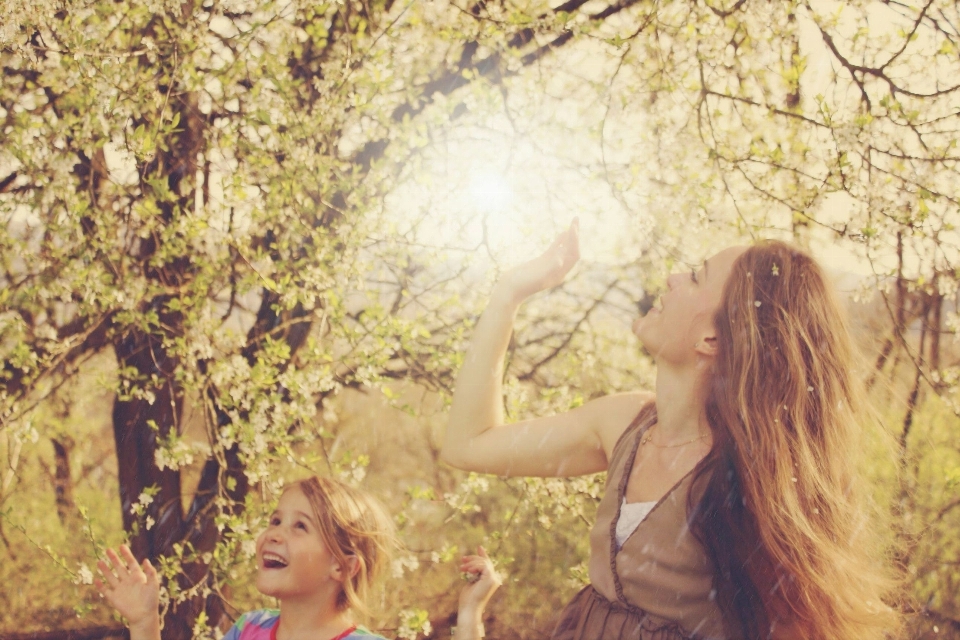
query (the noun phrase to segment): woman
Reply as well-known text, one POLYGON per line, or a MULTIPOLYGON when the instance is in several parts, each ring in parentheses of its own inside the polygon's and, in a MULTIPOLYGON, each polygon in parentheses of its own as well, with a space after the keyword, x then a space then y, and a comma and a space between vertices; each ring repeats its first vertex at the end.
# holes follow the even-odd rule
POLYGON ((633 330, 657 364, 656 393, 625 393, 598 398, 571 412, 504 425, 501 386, 504 358, 517 308, 526 297, 560 283, 580 256, 576 220, 543 255, 507 273, 497 284, 475 332, 456 386, 442 457, 453 467, 504 476, 572 476, 607 471, 607 486, 591 535, 590 584, 565 608, 553 637, 565 639, 627 638, 660 639, 804 638, 858 640, 884 637, 899 630, 899 617, 882 602, 894 585, 880 542, 865 522, 861 483, 850 457, 862 450, 858 393, 852 371, 851 345, 844 320, 820 269, 809 256, 779 241, 729 248, 708 259, 698 271, 671 275, 660 306, 635 322, 633 330))

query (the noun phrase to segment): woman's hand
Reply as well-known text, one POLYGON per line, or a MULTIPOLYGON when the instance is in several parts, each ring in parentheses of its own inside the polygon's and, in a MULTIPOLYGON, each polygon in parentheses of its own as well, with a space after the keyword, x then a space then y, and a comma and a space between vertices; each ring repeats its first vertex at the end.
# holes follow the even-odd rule
POLYGON ((106 580, 106 584, 98 578, 94 582, 95 586, 113 607, 126 618, 131 632, 131 640, 148 639, 159 639, 159 579, 156 571, 146 558, 140 566, 127 545, 120 545, 120 556, 112 549, 107 548, 106 553, 109 563, 104 560, 98 561, 98 568, 106 580))
POLYGON ((482 629, 482 614, 487 603, 492 595, 501 586, 501 580, 485 550, 481 545, 477 550, 477 555, 465 556, 460 560, 460 572, 476 578, 467 578, 469 582, 461 591, 459 599, 458 624, 458 639, 472 637, 472 632, 477 629, 482 629))
POLYGON ((575 218, 568 229, 560 234, 543 254, 506 272, 497 284, 497 289, 517 303, 538 292, 559 285, 579 259, 579 220, 575 218))

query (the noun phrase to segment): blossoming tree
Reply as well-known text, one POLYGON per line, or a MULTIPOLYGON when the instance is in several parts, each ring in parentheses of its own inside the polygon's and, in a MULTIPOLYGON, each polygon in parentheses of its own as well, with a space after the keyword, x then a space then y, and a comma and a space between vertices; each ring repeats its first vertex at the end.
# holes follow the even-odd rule
MULTIPOLYGON (((40 432, 54 444, 61 509, 70 510, 69 438, 35 418, 100 353, 117 363, 111 408, 123 522, 138 557, 162 558, 169 598, 164 633, 185 639, 221 623, 224 587, 250 533, 246 513, 257 487, 271 485, 276 466, 318 435, 318 412, 346 389, 384 388, 407 382, 443 394, 449 389, 475 309, 467 266, 442 255, 456 243, 446 235, 436 248, 443 212, 426 209, 414 224, 396 224, 388 200, 440 156, 451 126, 496 126, 562 157, 564 141, 588 139, 564 160, 592 177, 630 222, 621 235, 637 248, 584 271, 548 304, 530 306, 511 358, 512 415, 571 406, 587 396, 643 382, 643 358, 618 356, 624 347, 605 322, 658 287, 649 274, 696 255, 714 235, 785 235, 815 248, 834 243, 874 272, 861 282, 861 298, 881 292, 867 382, 894 392, 887 419, 900 442, 900 466, 879 473, 902 518, 899 535, 914 542, 900 556, 932 626, 960 629, 956 574, 942 568, 960 557, 951 529, 959 515, 957 451, 933 445, 957 430, 959 372, 955 351, 943 336, 957 333, 959 187, 956 144, 960 19, 955 2, 929 0, 915 7, 886 2, 727 1, 406 2, 379 0, 228 2, 8 2, 1 17, 0 198, 3 289, 0 293, 0 410, 7 464, 0 501, 13 494, 22 445, 40 432), (188 406, 204 425, 206 447, 181 438, 188 406), (197 487, 185 488, 186 467, 197 468, 197 487), (924 460, 936 461, 936 478, 920 472, 924 460)), ((550 504, 565 492, 591 498, 591 484, 532 484, 523 487, 531 522, 549 520, 550 504)), ((481 491, 475 480, 450 494, 454 511, 469 512, 455 497, 481 491)))

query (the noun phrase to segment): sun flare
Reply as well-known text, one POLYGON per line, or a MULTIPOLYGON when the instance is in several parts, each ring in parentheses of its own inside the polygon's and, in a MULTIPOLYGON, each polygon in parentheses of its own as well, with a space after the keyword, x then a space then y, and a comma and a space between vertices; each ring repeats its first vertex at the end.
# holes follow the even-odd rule
POLYGON ((591 156, 590 140, 554 137, 540 139, 465 125, 454 125, 444 133, 443 142, 424 154, 424 161, 414 179, 393 191, 387 209, 401 230, 416 226, 419 240, 427 245, 450 247, 484 256, 502 264, 515 264, 542 250, 578 216, 581 226, 581 255, 589 260, 616 261, 626 252, 638 251, 624 231, 636 225, 636 216, 612 196, 609 186, 595 173, 581 171, 569 162, 569 155, 576 153, 585 159, 591 156))
POLYGON ((501 212, 510 207, 514 199, 514 191, 508 179, 500 172, 490 169, 481 169, 472 175, 467 189, 467 193, 473 207, 481 214, 501 212))

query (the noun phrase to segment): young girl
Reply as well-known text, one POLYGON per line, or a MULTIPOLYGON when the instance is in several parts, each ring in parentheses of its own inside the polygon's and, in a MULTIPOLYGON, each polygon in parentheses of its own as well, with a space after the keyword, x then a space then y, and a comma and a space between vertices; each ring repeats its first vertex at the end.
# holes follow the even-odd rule
MULTIPOLYGON (((290 485, 284 491, 265 531, 258 536, 256 548, 257 568, 256 588, 262 593, 280 600, 280 610, 261 609, 242 615, 226 635, 224 640, 374 640, 383 637, 353 623, 352 610, 364 611, 363 596, 384 565, 394 538, 393 523, 379 503, 367 494, 335 480, 315 476, 290 485)), ((118 554, 109 548, 106 552, 109 562, 102 560, 97 564, 107 584, 97 578, 94 585, 128 621, 131 640, 160 640, 159 583, 157 572, 146 559, 140 566, 125 544, 118 554)), ((501 583, 483 549, 478 547, 478 555, 463 557, 460 570, 480 576, 462 589, 456 640, 471 640, 483 636, 482 617, 485 604, 501 583)))

